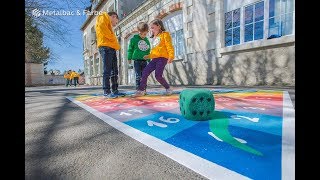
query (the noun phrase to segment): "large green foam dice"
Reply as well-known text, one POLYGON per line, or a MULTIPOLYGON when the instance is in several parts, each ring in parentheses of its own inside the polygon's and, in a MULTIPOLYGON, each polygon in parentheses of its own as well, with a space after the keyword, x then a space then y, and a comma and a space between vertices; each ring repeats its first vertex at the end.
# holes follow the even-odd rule
POLYGON ((189 120, 208 120, 213 119, 214 112, 215 106, 215 101, 213 95, 213 93, 206 89, 184 89, 180 94, 179 99, 180 111, 183 117, 189 120))

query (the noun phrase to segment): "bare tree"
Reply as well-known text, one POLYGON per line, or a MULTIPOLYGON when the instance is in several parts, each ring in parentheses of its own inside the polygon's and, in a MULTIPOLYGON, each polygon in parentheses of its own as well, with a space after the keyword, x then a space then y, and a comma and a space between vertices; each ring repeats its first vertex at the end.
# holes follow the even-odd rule
POLYGON ((71 31, 70 26, 68 26, 68 22, 61 16, 57 16, 43 15, 36 16, 34 12, 52 11, 56 11, 66 9, 66 8, 71 11, 81 10, 90 4, 89 0, 36 0, 25 0, 25 33, 26 37, 25 39, 26 43, 25 48, 26 60, 33 62, 44 63, 58 61, 60 57, 53 51, 43 45, 43 39, 44 37, 61 46, 73 46, 68 39, 71 31))
POLYGON ((73 11, 83 9, 88 5, 88 1, 82 0, 66 0, 62 1, 52 0, 25 0, 25 13, 33 18, 36 26, 38 26, 40 30, 44 33, 44 36, 48 38, 54 42, 60 45, 65 45, 66 43, 71 46, 72 46, 68 41, 67 37, 70 35, 70 28, 67 21, 61 16, 34 16, 33 13, 36 9, 41 12, 44 11, 53 11, 64 10, 66 6, 70 11, 73 11))

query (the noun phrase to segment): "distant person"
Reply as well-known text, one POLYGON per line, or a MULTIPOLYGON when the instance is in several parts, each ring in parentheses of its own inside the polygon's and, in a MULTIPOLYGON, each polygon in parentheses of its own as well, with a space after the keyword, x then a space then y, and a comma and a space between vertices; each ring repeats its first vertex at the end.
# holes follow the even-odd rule
POLYGON ((71 87, 73 83, 73 77, 71 76, 72 74, 72 70, 68 70, 69 75, 70 74, 69 78, 70 84, 71 87))
POLYGON ((164 86, 166 90, 165 94, 170 96, 173 92, 166 80, 163 77, 163 73, 164 69, 167 64, 172 62, 174 58, 174 48, 172 44, 172 39, 170 33, 166 31, 162 21, 159 19, 155 19, 150 22, 150 27, 152 35, 152 38, 154 38, 153 43, 153 47, 149 55, 144 56, 144 59, 152 59, 150 62, 143 71, 141 81, 137 91, 136 90, 135 96, 143 96, 146 94, 145 89, 147 85, 147 79, 150 74, 154 71, 155 71, 155 77, 158 82, 163 86, 164 86))
POLYGON ((75 86, 79 85, 79 80, 80 74, 74 71, 73 71, 71 75, 73 79, 74 86, 77 87, 75 86))
POLYGON ((128 60, 130 65, 134 59, 134 67, 136 78, 136 91, 140 85, 141 77, 142 77, 142 73, 144 69, 147 65, 147 60, 143 59, 144 56, 149 54, 150 52, 150 43, 147 37, 146 37, 148 33, 149 29, 148 24, 143 22, 139 22, 137 27, 139 34, 134 35, 130 40, 128 51, 128 60))
POLYGON ((118 16, 116 12, 104 12, 99 14, 97 18, 95 27, 96 31, 97 41, 97 46, 103 62, 103 92, 105 96, 112 98, 119 96, 125 95, 125 94, 118 92, 118 69, 116 51, 120 49, 120 45, 116 36, 112 28, 117 25, 118 21, 118 16), (110 89, 110 78, 112 83, 111 90, 110 89))
POLYGON ((64 75, 65 80, 66 78, 66 83, 65 84, 67 88, 69 84, 71 87, 70 78, 70 74, 68 70, 64 75))

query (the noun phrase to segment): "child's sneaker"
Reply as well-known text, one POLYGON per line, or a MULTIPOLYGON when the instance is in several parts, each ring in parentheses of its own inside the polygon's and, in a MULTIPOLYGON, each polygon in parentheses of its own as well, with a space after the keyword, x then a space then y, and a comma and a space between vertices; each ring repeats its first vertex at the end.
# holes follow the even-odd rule
POLYGON ((146 91, 137 90, 134 95, 136 97, 140 96, 144 96, 146 93, 146 91))
POLYGON ((103 95, 107 98, 117 98, 118 96, 116 94, 112 93, 107 93, 109 94, 105 94, 103 95))
POLYGON ((123 93, 122 93, 117 90, 113 92, 114 95, 123 97, 127 94, 123 93))
POLYGON ((166 89, 165 95, 169 95, 168 96, 173 94, 173 90, 169 88, 170 89, 166 89))
POLYGON ((111 91, 109 90, 104 90, 104 93, 103 93, 105 96, 111 93, 111 91))

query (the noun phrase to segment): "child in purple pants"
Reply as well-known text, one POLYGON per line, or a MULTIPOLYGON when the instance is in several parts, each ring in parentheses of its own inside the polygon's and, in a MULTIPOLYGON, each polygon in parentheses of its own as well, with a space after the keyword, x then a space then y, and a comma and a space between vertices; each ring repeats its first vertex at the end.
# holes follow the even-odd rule
POLYGON ((170 95, 172 94, 172 90, 171 90, 169 85, 163 77, 163 72, 165 67, 167 63, 171 63, 173 61, 174 57, 174 49, 172 43, 171 37, 169 32, 166 32, 162 21, 158 19, 156 19, 152 21, 151 20, 150 27, 152 34, 152 39, 154 36, 153 47, 149 55, 144 56, 144 59, 152 59, 150 63, 147 65, 143 71, 141 81, 137 91, 136 90, 135 96, 142 96, 146 94, 145 90, 147 83, 147 79, 150 74, 155 70, 155 77, 160 84, 165 87, 166 91, 166 95, 170 95))

